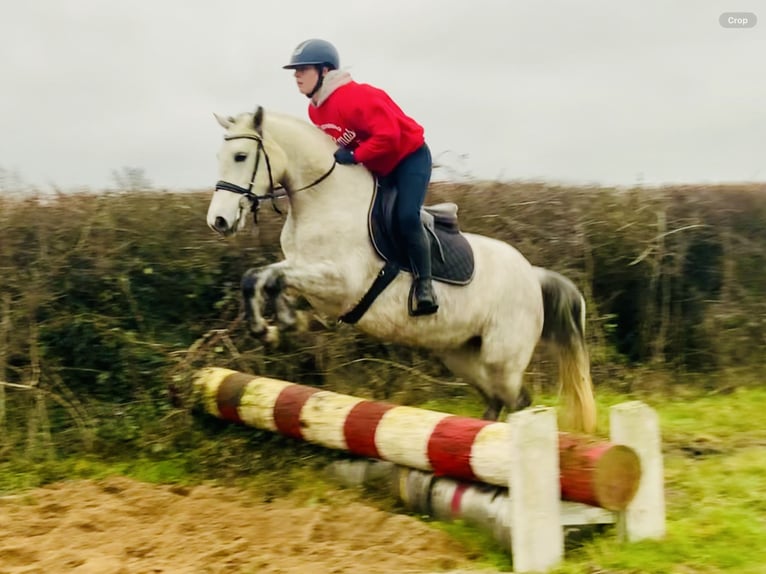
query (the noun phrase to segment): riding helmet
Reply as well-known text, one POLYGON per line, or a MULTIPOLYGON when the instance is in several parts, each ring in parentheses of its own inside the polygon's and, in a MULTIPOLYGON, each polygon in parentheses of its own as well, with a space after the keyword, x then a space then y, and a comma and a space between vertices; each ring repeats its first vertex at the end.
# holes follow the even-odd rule
POLYGON ((338 51, 330 42, 319 39, 309 39, 298 45, 293 52, 289 64, 282 67, 285 69, 294 69, 301 66, 314 65, 326 66, 331 69, 337 69, 341 66, 338 51))

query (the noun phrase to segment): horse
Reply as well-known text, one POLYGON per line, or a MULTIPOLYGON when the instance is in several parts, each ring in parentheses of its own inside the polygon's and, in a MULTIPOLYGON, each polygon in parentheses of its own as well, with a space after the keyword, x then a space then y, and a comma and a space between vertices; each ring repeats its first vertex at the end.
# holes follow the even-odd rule
MULTIPOLYGON (((221 236, 232 236, 243 229, 252 212, 255 226, 261 202, 286 194, 288 206, 280 237, 284 260, 243 273, 242 291, 249 328, 254 335, 263 336, 271 328, 290 326, 295 321, 285 292, 302 294, 314 310, 329 318, 343 317, 359 302, 382 271, 382 260, 373 248, 368 229, 368 216, 377 178, 361 165, 341 165, 334 162, 335 140, 305 120, 257 107, 255 112, 229 116, 214 115, 226 132, 218 156, 219 178, 207 211, 207 225, 221 236), (274 318, 278 327, 268 324, 274 318)), ((400 272, 369 306, 355 325, 362 331, 381 340, 429 350, 455 375, 473 385, 486 402, 483 419, 498 420, 504 406, 509 413, 529 406, 532 399, 523 385, 523 375, 540 340, 551 344, 558 359, 558 385, 563 407, 560 417, 563 429, 592 433, 596 424, 596 411, 585 333, 585 300, 575 285, 561 274, 532 265, 517 249, 505 242, 477 234, 461 232, 471 247, 474 259, 473 278, 464 286, 435 281, 434 285, 440 306, 437 314, 413 317, 406 312, 412 275, 400 272)))

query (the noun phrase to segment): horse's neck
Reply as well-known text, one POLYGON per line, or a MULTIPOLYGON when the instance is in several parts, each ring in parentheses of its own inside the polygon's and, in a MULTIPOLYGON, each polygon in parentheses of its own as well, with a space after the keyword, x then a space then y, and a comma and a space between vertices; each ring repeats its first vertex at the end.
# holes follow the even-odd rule
POLYGON ((366 215, 372 195, 373 178, 366 170, 349 168, 336 165, 331 174, 316 185, 311 185, 325 175, 333 166, 333 154, 336 148, 331 138, 309 123, 289 116, 273 115, 270 135, 288 157, 287 190, 302 190, 290 192, 290 214, 293 226, 301 224, 302 220, 307 219, 329 226, 324 230, 351 227, 358 228, 360 219, 366 226, 366 215))
POLYGON ((265 132, 282 150, 286 154, 288 162, 287 179, 286 183, 288 190, 301 188, 309 185, 327 171, 333 160, 332 155, 334 150, 331 139, 317 128, 306 122, 287 116, 271 114, 265 126, 265 132))
POLYGON ((282 149, 287 159, 288 185, 290 197, 290 208, 280 236, 280 244, 286 260, 308 278, 308 284, 304 286, 303 293, 315 307, 329 314, 341 314, 351 300, 359 300, 378 272, 379 264, 368 238, 368 212, 373 193, 373 176, 361 166, 334 165, 335 143, 319 129, 292 118, 275 130, 274 140, 282 149), (319 183, 313 184, 332 168, 332 172, 319 183), (312 280, 312 273, 319 275, 312 280))

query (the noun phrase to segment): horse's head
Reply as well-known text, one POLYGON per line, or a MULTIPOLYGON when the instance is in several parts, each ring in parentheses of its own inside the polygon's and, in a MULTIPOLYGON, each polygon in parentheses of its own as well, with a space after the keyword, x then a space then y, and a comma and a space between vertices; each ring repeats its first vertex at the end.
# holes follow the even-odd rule
POLYGON ((252 212, 255 216, 259 208, 260 200, 274 197, 275 185, 282 181, 286 168, 286 154, 274 141, 264 134, 263 123, 263 109, 259 106, 254 114, 242 114, 237 117, 224 117, 215 115, 220 125, 227 130, 218 157, 220 177, 207 212, 207 223, 212 229, 225 236, 234 235, 244 227, 248 213, 252 212))

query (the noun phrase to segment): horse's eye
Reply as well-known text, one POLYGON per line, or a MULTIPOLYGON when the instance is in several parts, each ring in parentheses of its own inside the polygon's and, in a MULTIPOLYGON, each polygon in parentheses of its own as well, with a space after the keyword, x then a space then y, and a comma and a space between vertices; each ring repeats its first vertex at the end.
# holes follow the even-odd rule
POLYGON ((245 153, 240 152, 240 153, 235 154, 234 158, 235 162, 243 162, 247 158, 247 154, 245 153))

